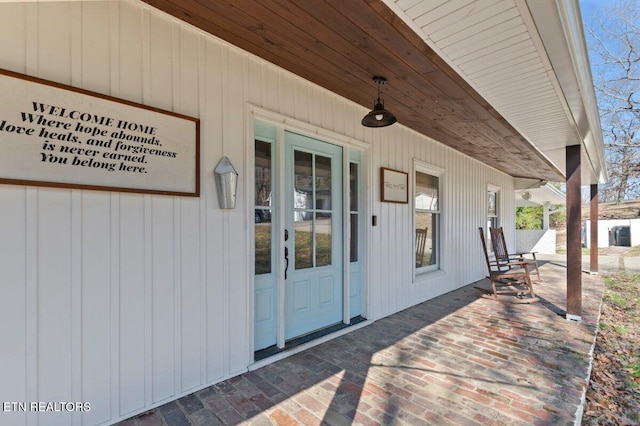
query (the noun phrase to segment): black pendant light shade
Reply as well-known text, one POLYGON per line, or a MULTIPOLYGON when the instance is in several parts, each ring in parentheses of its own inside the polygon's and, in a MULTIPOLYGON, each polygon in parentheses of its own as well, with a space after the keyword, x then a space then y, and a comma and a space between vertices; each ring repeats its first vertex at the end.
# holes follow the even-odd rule
POLYGON ((364 116, 361 122, 362 125, 368 127, 383 127, 391 125, 397 122, 397 119, 394 114, 384 108, 384 102, 380 97, 380 85, 386 84, 387 80, 383 77, 374 77, 373 80, 378 86, 378 96, 374 105, 374 109, 364 116))

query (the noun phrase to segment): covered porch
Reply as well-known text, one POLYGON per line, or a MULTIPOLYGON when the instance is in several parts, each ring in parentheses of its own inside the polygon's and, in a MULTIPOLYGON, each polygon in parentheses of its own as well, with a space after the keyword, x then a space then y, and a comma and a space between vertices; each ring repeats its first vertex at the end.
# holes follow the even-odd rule
MULTIPOLYGON (((592 217, 597 217, 597 187, 608 180, 601 130, 578 3, 574 0, 554 1, 513 0, 494 4, 472 1, 436 0, 387 0, 344 3, 332 1, 305 3, 273 0, 261 2, 176 2, 165 0, 143 0, 148 4, 360 105, 369 107, 376 103, 394 112, 400 124, 515 178, 532 182, 539 187, 549 182, 566 182, 568 272, 567 277, 568 308, 567 318, 580 321, 581 315, 581 287, 580 276, 581 224, 580 220, 581 186, 591 185, 592 217), (373 102, 373 89, 382 77, 385 85, 383 93, 373 102)), ((385 139, 384 148, 372 156, 383 165, 392 161, 393 141, 385 139)), ((510 242, 515 241, 509 220, 503 220, 510 242)), ((597 258, 592 258, 590 267, 593 274, 598 272, 597 258)), ((320 106, 313 114, 313 121, 322 120, 320 106)))
POLYGON ((472 284, 379 320, 370 325, 258 369, 220 383, 120 423, 122 425, 203 424, 384 424, 400 420, 407 424, 487 424, 494 423, 515 425, 579 423, 590 370, 591 358, 604 286, 601 278, 583 273, 583 313, 581 323, 566 321, 563 308, 566 304, 566 271, 563 258, 545 262, 540 268, 545 280, 535 288, 542 303, 528 304, 510 304, 483 299, 472 284))
MULTIPOLYGON (((28 140, 34 154, 17 176, 0 176, 3 291, 0 354, 10 367, 0 384, 4 401, 80 401, 90 403, 91 411, 57 413, 17 410, 6 417, 21 423, 108 425, 154 409, 143 421, 187 425, 186 414, 202 424, 303 416, 335 423, 361 415, 373 422, 385 422, 388 416, 443 419, 459 415, 482 424, 488 406, 498 418, 526 422, 544 411, 540 418, 573 418, 584 384, 597 307, 590 285, 600 282, 582 273, 580 246, 580 187, 591 184, 597 208, 597 184, 606 180, 603 147, 577 0, 480 0, 228 1, 117 0, 3 3, 0 30, 4 37, 0 69, 60 90, 69 112, 85 111, 73 94, 88 91, 92 97, 183 116, 200 125, 194 141, 179 153, 193 165, 194 197, 155 193, 127 174, 123 188, 109 185, 111 171, 87 169, 100 187, 83 185, 72 158, 59 169, 60 182, 34 182, 29 173, 44 171, 44 147, 68 154, 69 140, 56 148, 37 136, 28 140), (537 182, 566 180, 570 246, 566 269, 551 266, 539 291, 543 304, 515 307, 486 302, 469 285, 487 274, 476 230, 490 221, 505 229, 508 247, 514 247, 516 178, 537 182), (215 168, 226 158, 238 172, 234 208, 220 206, 215 168), (339 338, 335 343, 315 347, 313 356, 287 349, 287 342, 338 325, 352 326, 313 343, 339 338), (375 129, 360 125, 364 114, 381 101, 399 119, 396 125, 375 129), (428 262, 414 250, 418 229, 430 236, 428 262), (255 353, 271 346, 284 351, 261 361, 255 353), (375 76, 388 79, 380 94, 376 89, 375 76), (431 203, 415 202, 428 193, 431 203), (551 401, 538 401, 556 389, 551 401), (572 404, 559 404, 569 394, 572 404)), ((20 94, 20 103, 8 102, 5 120, 25 121, 29 110, 44 104, 23 85, 6 78, 6 90, 20 94)), ((0 135, 0 145, 17 158, 23 145, 7 131, 0 135)), ((42 118, 49 125, 77 126, 75 117, 58 117, 64 122, 42 118)), ((95 141, 77 133, 75 144, 92 145, 95 141)), ((176 163, 157 169, 182 175, 176 163)), ((114 147, 125 137, 112 133, 114 147)), ((95 124, 101 133, 111 126, 95 124)))

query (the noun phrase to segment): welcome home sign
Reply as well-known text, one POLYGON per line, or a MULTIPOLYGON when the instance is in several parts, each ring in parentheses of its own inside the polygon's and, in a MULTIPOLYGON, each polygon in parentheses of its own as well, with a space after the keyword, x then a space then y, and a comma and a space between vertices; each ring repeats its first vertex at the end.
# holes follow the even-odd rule
POLYGON ((188 196, 199 196, 199 120, 171 112, 0 69, 0 91, 3 95, 0 105, 0 183, 74 188, 188 196))

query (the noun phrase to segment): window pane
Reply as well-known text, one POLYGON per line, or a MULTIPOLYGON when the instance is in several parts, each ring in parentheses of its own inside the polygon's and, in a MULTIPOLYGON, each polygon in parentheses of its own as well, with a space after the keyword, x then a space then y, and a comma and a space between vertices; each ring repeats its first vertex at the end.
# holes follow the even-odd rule
POLYGON ((271 253, 272 247, 271 243, 272 239, 271 237, 272 229, 271 223, 255 223, 255 274, 264 274, 271 273, 271 253))
POLYGON ((352 213, 350 216, 350 262, 358 262, 358 215, 352 213))
POLYGON ((331 265, 332 243, 332 236, 331 232, 332 218, 330 213, 316 213, 316 220, 315 232, 316 240, 316 266, 322 266, 331 265))
POLYGON ((294 213, 295 223, 295 240, 295 270, 310 268, 313 267, 313 213, 306 211, 297 211, 294 213))
POLYGON ((271 198, 272 184, 271 179, 272 175, 271 144, 257 140, 255 142, 255 206, 271 206, 271 198))
POLYGON ((255 274, 266 274, 271 273, 272 232, 271 221, 271 208, 265 208, 271 205, 272 177, 271 144, 266 142, 255 140, 255 207, 254 211, 255 215, 255 232, 254 255, 255 274))
POLYGON ((423 267, 437 264, 437 257, 438 213, 419 212, 416 212, 416 267, 423 267))
POLYGON ((295 208, 313 208, 312 203, 313 186, 312 167, 312 154, 299 151, 294 151, 295 173, 294 179, 295 193, 295 208))
POLYGON ((496 194, 495 192, 488 192, 488 216, 496 216, 497 214, 497 207, 496 203, 497 199, 496 194))
MULTIPOLYGON (((486 235, 490 235, 490 229, 498 227, 498 193, 490 189, 487 193, 487 224, 486 235)), ((492 242, 491 238, 487 238, 487 247, 490 253, 493 251, 492 242)))
MULTIPOLYGON (((487 221, 487 228, 485 231, 485 235, 490 236, 490 229, 493 228, 497 228, 498 226, 498 218, 496 217, 489 217, 487 221)), ((492 242, 492 238, 487 238, 486 242, 488 251, 493 252, 492 242)))
POLYGON ((316 202, 315 208, 321 210, 331 210, 331 158, 317 155, 315 157, 316 202))
POLYGON ((350 192, 350 211, 354 212, 358 211, 358 164, 354 163, 350 163, 350 186, 349 184, 350 192))
POLYGON ((438 211, 438 192, 439 178, 422 172, 416 171, 415 200, 415 209, 420 210, 427 210, 438 211))
POLYGON ((271 209, 260 208, 256 208, 254 211, 255 219, 255 223, 258 223, 271 222, 271 209))
POLYGON ((358 228, 359 222, 358 210, 359 206, 359 195, 358 191, 359 187, 359 165, 356 163, 350 163, 350 167, 349 188, 350 192, 349 196, 350 200, 350 211, 352 212, 350 216, 350 262, 357 262, 359 258, 358 250, 359 246, 358 236, 359 236, 358 228))

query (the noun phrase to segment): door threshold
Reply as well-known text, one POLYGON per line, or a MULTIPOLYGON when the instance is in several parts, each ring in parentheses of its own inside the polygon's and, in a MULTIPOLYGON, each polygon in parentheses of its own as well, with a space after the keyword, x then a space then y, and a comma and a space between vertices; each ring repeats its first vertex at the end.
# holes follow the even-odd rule
POLYGON ((290 340, 285 342, 285 348, 279 348, 275 345, 259 350, 254 352, 254 363, 283 352, 289 351, 304 344, 336 332, 353 326, 368 320, 360 315, 350 319, 350 324, 339 323, 310 333, 290 340))

